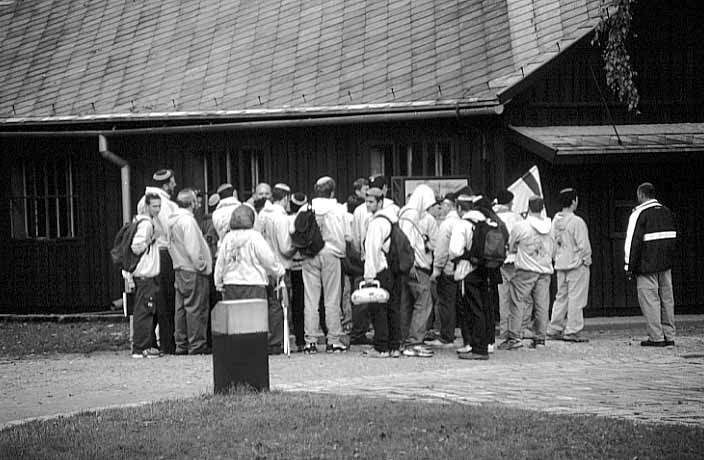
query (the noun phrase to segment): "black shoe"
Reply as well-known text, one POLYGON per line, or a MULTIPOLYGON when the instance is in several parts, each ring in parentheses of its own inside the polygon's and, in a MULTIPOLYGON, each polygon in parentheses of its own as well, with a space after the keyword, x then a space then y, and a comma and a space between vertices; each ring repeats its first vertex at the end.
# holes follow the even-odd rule
POLYGON ((188 355, 188 351, 186 350, 177 350, 172 354, 180 356, 187 355, 188 355))
MULTIPOLYGON (((649 339, 640 342, 640 345, 646 347, 663 347, 667 346, 667 342, 665 340, 661 341, 652 341, 649 339)), ((674 346, 674 341, 673 344, 674 346)))
POLYGON ((665 347, 675 346, 675 341, 673 340, 667 340, 666 338, 665 343, 665 347))
POLYGON ((304 352, 305 348, 305 345, 297 345, 296 348, 296 352, 300 353, 304 352))
POLYGON ((315 354, 318 352, 316 343, 307 343, 303 348, 303 353, 308 354, 315 354))
POLYGON ((488 353, 487 354, 483 354, 472 352, 468 352, 470 353, 464 353, 458 354, 458 358, 460 359, 469 360, 488 360, 490 359, 488 353))
POLYGON ((273 347, 268 349, 268 355, 278 355, 283 354, 283 348, 281 347, 273 347))

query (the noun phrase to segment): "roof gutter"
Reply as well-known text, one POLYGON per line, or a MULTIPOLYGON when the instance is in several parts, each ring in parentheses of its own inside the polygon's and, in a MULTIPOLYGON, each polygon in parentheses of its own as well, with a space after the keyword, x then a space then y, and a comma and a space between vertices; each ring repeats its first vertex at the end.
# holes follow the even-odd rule
MULTIPOLYGON (((159 134, 202 133, 254 129, 293 128, 320 126, 336 126, 350 124, 383 123, 438 119, 443 119, 482 116, 497 116, 502 114, 504 106, 499 103, 487 106, 473 107, 459 107, 431 110, 415 110, 406 112, 374 113, 347 115, 307 117, 296 118, 248 120, 218 123, 214 123, 143 128, 134 128, 91 130, 46 130, 0 131, 0 137, 30 137, 43 136, 47 137, 108 136, 115 136, 159 134)), ((0 122, 0 129, 4 128, 0 122)), ((165 121, 161 119, 152 121, 165 121)))

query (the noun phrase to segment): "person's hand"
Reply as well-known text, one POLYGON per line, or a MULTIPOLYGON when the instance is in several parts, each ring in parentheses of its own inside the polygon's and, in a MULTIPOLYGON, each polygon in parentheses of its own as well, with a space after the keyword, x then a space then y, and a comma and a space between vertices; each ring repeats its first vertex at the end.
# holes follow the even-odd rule
POLYGON ((409 279, 416 281, 418 280, 418 274, 416 268, 414 267, 416 266, 412 267, 409 273, 409 279))

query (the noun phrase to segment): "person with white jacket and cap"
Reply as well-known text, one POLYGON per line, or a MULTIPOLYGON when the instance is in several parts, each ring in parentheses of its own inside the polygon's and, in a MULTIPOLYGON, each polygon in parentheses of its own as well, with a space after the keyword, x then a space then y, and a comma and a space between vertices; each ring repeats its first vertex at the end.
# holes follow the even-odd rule
POLYGON ((425 336, 428 320, 432 310, 431 287, 430 277, 432 273, 432 252, 427 250, 431 236, 422 230, 420 224, 421 220, 428 209, 436 204, 435 194, 431 188, 424 184, 419 184, 411 195, 407 203, 399 212, 399 226, 406 235, 413 248, 415 257, 414 265, 409 274, 402 276, 400 313, 401 319, 401 335, 404 356, 415 357, 431 357, 433 353, 432 349, 424 345, 425 336))
POLYGON ((342 272, 340 259, 345 257, 346 243, 350 231, 345 214, 347 208, 335 199, 336 182, 331 177, 323 176, 314 185, 314 198, 310 201, 325 246, 314 256, 305 258, 302 266, 305 296, 305 342, 304 353, 317 353, 317 339, 324 335, 320 329, 318 307, 322 290, 327 332, 327 352, 344 352, 348 350, 343 341, 343 334, 341 319, 342 272))
POLYGON ((534 196, 529 199, 528 207, 529 213, 525 220, 516 223, 511 231, 509 239, 509 253, 515 253, 515 273, 510 283, 510 293, 512 301, 508 327, 508 340, 500 345, 499 349, 512 350, 523 346, 520 337, 521 327, 525 309, 530 308, 531 302, 534 309, 534 317, 532 347, 545 346, 548 318, 550 281, 554 271, 552 262, 553 250, 553 239, 551 233, 551 218, 541 216, 545 204, 541 197, 534 196))
POLYGON ((225 235, 230 229, 229 225, 232 212, 241 204, 237 197, 236 192, 232 184, 226 183, 219 186, 217 190, 220 199, 215 210, 212 214, 212 221, 218 237, 218 247, 220 247, 220 243, 223 239, 225 235))

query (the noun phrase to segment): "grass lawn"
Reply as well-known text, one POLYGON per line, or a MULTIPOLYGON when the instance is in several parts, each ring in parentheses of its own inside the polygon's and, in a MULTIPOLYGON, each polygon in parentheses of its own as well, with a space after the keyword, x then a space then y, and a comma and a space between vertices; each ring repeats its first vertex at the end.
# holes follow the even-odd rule
POLYGON ((0 358, 33 358, 61 353, 89 353, 97 351, 129 350, 129 324, 126 320, 119 322, 105 322, 101 321, 81 322, 18 322, 12 321, 0 322, 0 358))
POLYGON ((495 458, 524 459, 700 459, 704 448, 704 428, 646 425, 620 420, 589 416, 567 416, 512 409, 494 405, 468 406, 453 404, 402 402, 365 398, 275 392, 259 394, 239 391, 227 396, 204 396, 200 398, 156 403, 142 407, 103 411, 9 428, 0 432, 0 459, 95 459, 139 458, 346 459, 491 459, 495 458))

